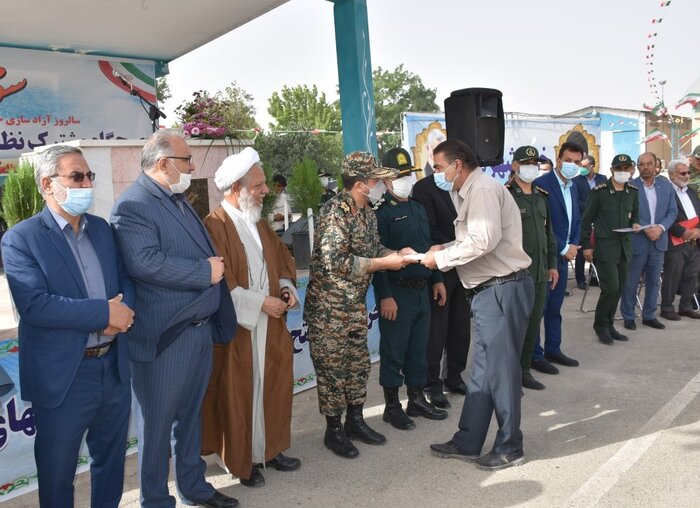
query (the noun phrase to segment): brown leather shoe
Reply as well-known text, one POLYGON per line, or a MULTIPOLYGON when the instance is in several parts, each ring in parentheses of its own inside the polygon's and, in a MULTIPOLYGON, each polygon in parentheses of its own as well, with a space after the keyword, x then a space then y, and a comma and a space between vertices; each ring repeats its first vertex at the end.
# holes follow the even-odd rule
POLYGON ((677 321, 681 320, 681 318, 678 313, 674 312, 676 311, 670 310, 672 311, 662 311, 660 312, 660 316, 665 319, 673 321, 677 321))
POLYGON ((681 316, 688 317, 694 319, 700 319, 700 311, 692 310, 679 310, 678 315, 681 316))

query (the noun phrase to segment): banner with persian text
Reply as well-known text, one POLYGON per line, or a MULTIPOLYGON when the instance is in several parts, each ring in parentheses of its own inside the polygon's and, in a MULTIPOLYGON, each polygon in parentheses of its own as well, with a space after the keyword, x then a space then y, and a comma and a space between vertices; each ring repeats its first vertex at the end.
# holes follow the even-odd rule
POLYGON ((140 91, 147 100, 155 103, 155 62, 132 60, 111 60, 92 56, 23 49, 0 47, 0 173, 4 173, 16 164, 20 154, 31 151, 37 147, 75 139, 122 139, 147 138, 151 132, 151 123, 138 98, 131 95, 132 89, 140 91), (115 76, 115 71, 127 80, 115 76))

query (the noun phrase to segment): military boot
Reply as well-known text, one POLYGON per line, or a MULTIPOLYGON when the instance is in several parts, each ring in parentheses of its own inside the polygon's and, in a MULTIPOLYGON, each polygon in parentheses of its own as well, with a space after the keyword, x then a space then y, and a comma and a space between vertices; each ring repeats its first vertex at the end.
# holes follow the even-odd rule
POLYGON ((366 444, 377 445, 382 445, 386 443, 386 438, 382 435, 370 428, 363 419, 363 404, 348 405, 345 423, 345 433, 349 439, 358 439, 366 444))
POLYGON ((395 428, 402 430, 410 430, 415 428, 415 424, 405 413, 399 400, 398 387, 384 387, 385 407, 383 417, 383 421, 390 423, 395 428))
POLYGON ((423 387, 407 387, 408 399, 407 414, 414 417, 421 416, 433 420, 442 420, 448 417, 447 411, 437 408, 428 402, 425 398, 423 390, 423 387))
POLYGON ((344 432, 340 416, 326 416, 327 426, 324 438, 324 445, 335 454, 347 458, 356 458, 359 454, 358 450, 348 438, 344 432))

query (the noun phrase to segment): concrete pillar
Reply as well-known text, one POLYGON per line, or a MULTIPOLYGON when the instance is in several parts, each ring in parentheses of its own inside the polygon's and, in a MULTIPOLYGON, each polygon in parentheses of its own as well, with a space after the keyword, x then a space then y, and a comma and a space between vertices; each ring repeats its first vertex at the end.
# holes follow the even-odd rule
POLYGON ((374 101, 366 0, 331 0, 334 4, 334 13, 336 42, 343 135, 343 146, 345 154, 358 150, 371 152, 377 155, 376 127, 374 101))

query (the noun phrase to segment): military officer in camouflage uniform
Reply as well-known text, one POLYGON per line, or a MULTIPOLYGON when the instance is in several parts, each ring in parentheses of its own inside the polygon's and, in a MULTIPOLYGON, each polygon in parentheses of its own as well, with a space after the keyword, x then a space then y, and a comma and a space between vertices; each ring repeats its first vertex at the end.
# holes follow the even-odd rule
POLYGON ((367 323, 366 294, 373 272, 384 270, 397 270, 413 262, 402 255, 416 252, 412 249, 390 250, 380 244, 375 214, 370 205, 380 200, 385 188, 380 179, 396 177, 397 169, 380 167, 373 156, 366 152, 353 152, 345 158, 342 168, 343 190, 333 197, 321 208, 315 235, 305 305, 305 317, 311 356, 316 373, 320 411, 328 420, 323 444, 335 453, 346 458, 356 458, 360 453, 348 438, 356 438, 368 444, 385 444, 385 437, 371 429, 364 421, 362 412, 370 369, 370 360, 367 345, 367 323), (341 416, 348 408, 344 428, 341 422, 341 416))
POLYGON ((635 168, 633 160, 627 154, 618 154, 613 159, 611 166, 612 177, 592 190, 581 221, 581 241, 585 260, 595 264, 598 273, 601 293, 595 311, 594 329, 600 341, 607 345, 612 345, 614 340, 627 341, 627 337, 616 330, 613 325, 614 316, 626 281, 628 263, 631 259, 632 249, 631 233, 613 231, 622 228, 633 228, 636 232, 640 231, 638 189, 628 182, 635 168), (591 245, 591 231, 595 233, 591 245))
POLYGON ((535 284, 535 299, 529 321, 521 356, 522 376, 522 386, 530 389, 541 390, 546 387, 534 378, 531 372, 530 365, 540 327, 547 291, 547 286, 550 282, 553 290, 558 281, 556 240, 552 230, 550 213, 546 190, 532 184, 533 180, 538 177, 538 150, 531 146, 521 146, 514 152, 512 165, 513 175, 511 181, 506 184, 520 211, 523 235, 523 248, 532 260, 529 270, 535 284))
POLYGON ((697 145, 693 151, 689 159, 690 181, 689 179, 688 187, 694 190, 700 198, 700 145, 697 145))
MULTIPOLYGON (((373 283, 376 301, 380 307, 379 329, 381 333, 380 352, 381 360, 379 381, 383 389, 386 403, 383 419, 399 430, 410 430, 416 426, 409 416, 421 416, 435 421, 447 418, 447 412, 435 407, 426 400, 423 391, 426 383, 427 363, 427 346, 430 324, 430 296, 437 300, 438 305, 446 303, 446 291, 441 272, 417 264, 392 272, 378 272, 374 274, 373 283), (405 383, 407 387, 408 405, 405 413, 399 400, 399 387, 405 383)), ((408 246, 421 253, 427 252, 432 246, 430 225, 426 211, 419 202, 408 199, 415 179, 412 173, 419 170, 413 167, 408 152, 401 148, 394 148, 387 151, 382 159, 382 166, 399 169, 397 180, 384 182, 388 190, 376 212, 380 242, 387 247, 397 249, 408 246)))

